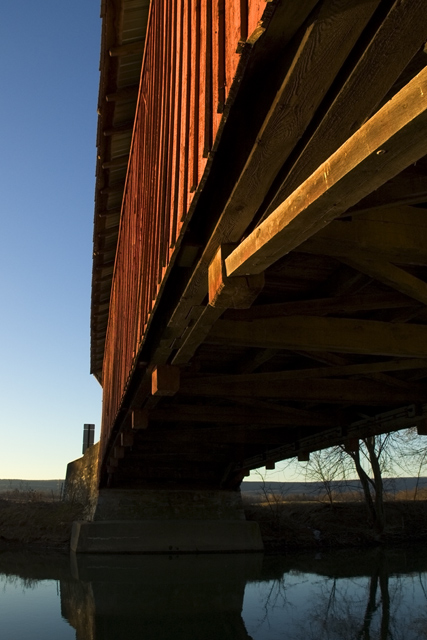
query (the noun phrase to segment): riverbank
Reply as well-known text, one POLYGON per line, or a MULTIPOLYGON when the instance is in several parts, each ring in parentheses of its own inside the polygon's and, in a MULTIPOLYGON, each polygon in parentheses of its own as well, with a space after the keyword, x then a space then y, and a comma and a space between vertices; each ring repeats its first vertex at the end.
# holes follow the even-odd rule
POLYGON ((386 525, 384 533, 379 537, 369 526, 365 504, 361 502, 338 502, 332 505, 321 502, 283 502, 246 505, 246 518, 259 523, 266 551, 272 553, 282 553, 288 550, 318 548, 363 547, 380 544, 397 544, 415 541, 427 540, 427 501, 393 501, 385 503, 386 525))
MULTIPOLYGON (((395 544, 427 540, 427 501, 394 501, 386 503, 387 527, 380 539, 368 526, 365 504, 357 502, 329 504, 318 502, 281 502, 269 504, 247 504, 245 508, 247 520, 258 521, 267 553, 280 553, 297 549, 357 547, 364 547, 380 543, 395 544)), ((66 503, 58 501, 17 501, 0 499, 0 547, 21 546, 68 550, 73 521, 81 519, 84 507, 77 503, 66 503)))
POLYGON ((67 503, 59 501, 47 501, 40 500, 20 501, 0 499, 0 548, 11 545, 43 547, 53 549, 68 549, 72 523, 82 517, 83 505, 76 503, 67 503))

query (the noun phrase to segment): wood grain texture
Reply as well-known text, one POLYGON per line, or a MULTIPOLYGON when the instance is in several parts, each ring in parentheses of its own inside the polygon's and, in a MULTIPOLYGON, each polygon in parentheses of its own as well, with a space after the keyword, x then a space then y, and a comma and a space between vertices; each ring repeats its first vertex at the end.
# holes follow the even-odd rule
POLYGON ((416 402, 422 402, 425 398, 426 389, 407 390, 394 388, 375 381, 330 379, 308 379, 305 384, 301 385, 300 381, 283 381, 263 383, 224 384, 220 381, 214 384, 210 383, 206 384, 201 379, 192 379, 184 382, 179 393, 184 396, 218 397, 225 396, 229 398, 247 396, 252 397, 279 398, 283 400, 299 402, 315 402, 337 404, 347 403, 362 404, 377 406, 386 405, 397 406, 401 404, 416 402))
POLYGON ((340 258, 346 264, 377 280, 427 306, 427 283, 409 273, 403 269, 389 262, 377 260, 367 260, 355 254, 340 258))
POLYGON ((402 264, 427 265, 427 216, 423 210, 412 207, 401 207, 395 209, 391 208, 381 209, 359 214, 347 222, 334 221, 299 247, 302 252, 344 257, 356 253, 359 257, 367 259, 381 259, 402 264))
POLYGON ((363 294, 350 296, 342 295, 335 297, 316 299, 310 299, 298 301, 254 306, 250 309, 245 311, 229 310, 224 317, 228 320, 247 320, 298 315, 310 315, 315 316, 331 314, 353 314, 360 311, 414 307, 414 301, 409 297, 391 292, 389 293, 381 293, 363 294))
MULTIPOLYGON (((419 358, 405 358, 376 362, 370 362, 359 364, 350 364, 339 366, 330 366, 302 369, 292 369, 285 371, 278 371, 262 373, 239 374, 215 376, 201 376, 201 379, 205 385, 210 383, 214 384, 220 382, 224 384, 255 383, 265 383, 277 381, 294 380, 302 380, 310 378, 334 378, 366 375, 387 372, 422 369, 427 367, 427 359, 419 358)), ((402 381, 395 378, 392 382, 399 385, 402 381)), ((407 389, 407 383, 403 382, 404 383, 407 389)))
POLYGON ((411 357, 418 358, 427 356, 427 326, 410 324, 391 324, 377 321, 305 316, 288 317, 257 320, 244 322, 218 321, 207 338, 207 343, 237 345, 249 347, 286 349, 291 350, 322 351, 379 355, 397 357, 411 357))
POLYGON ((364 210, 393 207, 400 205, 407 205, 427 202, 427 178, 425 166, 418 162, 417 165, 409 167, 365 198, 347 212, 350 213, 359 212, 364 210))
POLYGON ((253 273, 259 273, 320 230, 332 220, 425 154, 425 145, 427 126, 427 68, 417 76, 345 143, 325 162, 283 203, 258 227, 250 234, 226 260, 227 276, 253 273))
POLYGON ((373 112, 427 38, 427 4, 422 0, 397 0, 372 36, 370 41, 359 57, 323 118, 297 158, 267 209, 264 218, 268 215, 282 202, 331 155, 356 131, 373 112))
POLYGON ((212 404, 202 405, 180 405, 178 410, 175 406, 170 408, 157 407, 150 415, 150 421, 171 421, 197 423, 210 423, 245 424, 264 424, 266 428, 273 425, 314 426, 327 426, 335 423, 335 416, 329 413, 301 411, 283 406, 280 411, 269 412, 265 409, 234 407, 223 407, 212 404))

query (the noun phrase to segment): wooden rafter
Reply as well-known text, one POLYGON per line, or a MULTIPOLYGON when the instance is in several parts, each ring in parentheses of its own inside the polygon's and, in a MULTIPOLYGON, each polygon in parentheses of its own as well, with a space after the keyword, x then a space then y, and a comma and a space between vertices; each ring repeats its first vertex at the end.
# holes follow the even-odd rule
POLYGON ((425 154, 427 127, 427 67, 365 124, 325 162, 284 202, 232 252, 225 261, 228 276, 260 273, 280 258, 322 229, 350 207, 425 154))
POLYGON ((427 220, 426 211, 412 207, 403 206, 395 209, 383 209, 360 213, 349 222, 335 221, 305 242, 299 247, 302 252, 341 257, 356 253, 363 258, 376 260, 380 257, 385 260, 402 264, 427 265, 427 220))
POLYGON ((339 404, 348 403, 362 405, 388 405, 392 406, 412 402, 422 402, 426 396, 427 388, 407 390, 393 387, 373 380, 331 379, 308 378, 302 386, 301 380, 289 381, 248 382, 232 384, 223 382, 219 379, 215 384, 211 380, 206 382, 202 379, 196 378, 184 381, 179 392, 184 396, 221 397, 246 397, 277 398, 282 400, 305 403, 309 402, 339 404))
POLYGON ((213 344, 225 344, 248 347, 285 349, 290 350, 325 351, 343 353, 366 354, 396 357, 427 357, 427 326, 410 324, 392 324, 377 321, 305 316, 293 316, 288 317, 236 322, 219 320, 210 332, 206 342, 213 344))
POLYGON ((423 44, 427 38, 427 4, 422 0, 395 0, 390 10, 376 30, 349 72, 343 85, 338 92, 319 124, 294 163, 267 209, 265 217, 271 213, 323 162, 341 145, 370 117, 394 83, 423 44))
POLYGON ((351 296, 342 295, 335 297, 305 300, 254 306, 250 309, 243 312, 238 310, 228 310, 225 317, 230 320, 250 320, 297 315, 316 315, 339 314, 345 313, 349 314, 361 311, 414 307, 414 302, 411 298, 401 294, 392 292, 388 293, 370 293, 351 296))
POLYGON ((354 268, 379 281, 427 306, 427 283, 414 276, 401 268, 386 261, 374 260, 366 260, 355 253, 345 258, 342 256, 341 261, 354 268))
POLYGON ((221 423, 247 425, 254 424, 264 425, 264 428, 274 425, 315 426, 327 426, 335 423, 334 415, 299 410, 280 406, 280 410, 270 411, 263 409, 235 407, 223 407, 215 405, 181 405, 177 406, 165 407, 160 406, 150 413, 149 421, 156 421, 194 423, 221 423))

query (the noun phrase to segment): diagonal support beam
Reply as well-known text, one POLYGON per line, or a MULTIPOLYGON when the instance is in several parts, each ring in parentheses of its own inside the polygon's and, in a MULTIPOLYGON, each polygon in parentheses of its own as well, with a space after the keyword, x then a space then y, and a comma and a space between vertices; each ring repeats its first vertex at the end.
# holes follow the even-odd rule
POLYGON ((425 68, 346 142, 325 162, 225 259, 227 276, 237 276, 260 273, 323 228, 334 219, 425 154, 427 133, 427 68, 425 68))
POLYGON ((340 257, 340 261, 357 270, 416 300, 427 306, 427 284, 423 281, 402 269, 388 262, 376 260, 366 260, 357 256, 352 256, 345 258, 340 257))
POLYGON ((172 362, 175 366, 187 363, 208 334, 213 325, 227 308, 246 309, 250 307, 264 286, 264 273, 253 276, 236 278, 227 278, 224 259, 233 249, 235 245, 220 245, 209 267, 208 275, 209 285, 209 303, 204 309, 197 321, 190 327, 181 345, 172 362))

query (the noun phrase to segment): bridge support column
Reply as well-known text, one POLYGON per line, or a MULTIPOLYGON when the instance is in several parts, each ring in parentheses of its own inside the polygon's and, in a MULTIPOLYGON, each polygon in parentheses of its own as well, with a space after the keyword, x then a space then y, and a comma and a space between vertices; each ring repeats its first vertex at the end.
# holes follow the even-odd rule
POLYGON ((246 521, 243 510, 239 491, 212 490, 150 489, 101 489, 99 494, 91 522, 74 522, 70 549, 78 553, 194 553, 262 551, 263 547, 257 523, 246 521))

